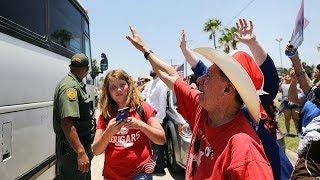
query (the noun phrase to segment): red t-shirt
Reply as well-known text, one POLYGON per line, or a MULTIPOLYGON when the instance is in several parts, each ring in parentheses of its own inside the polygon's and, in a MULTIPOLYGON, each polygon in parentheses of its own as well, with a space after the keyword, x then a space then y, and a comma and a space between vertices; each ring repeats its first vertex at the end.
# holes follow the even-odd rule
POLYGON ((241 179, 273 179, 273 176, 271 167, 264 152, 261 142, 257 135, 242 112, 239 112, 233 120, 218 127, 213 128, 208 125, 208 112, 199 105, 199 91, 191 89, 189 85, 184 82, 180 78, 175 82, 174 89, 176 94, 177 100, 178 111, 188 122, 193 133, 189 151, 185 179, 241 179))
MULTIPOLYGON (((107 179, 129 179, 137 173, 142 172, 147 172, 145 165, 152 160, 151 159, 152 152, 149 139, 144 133, 139 130, 129 129, 122 127, 120 131, 112 137, 105 151, 105 159, 104 163, 103 176, 107 179)), ((148 103, 143 102, 142 105, 144 110, 145 118, 145 123, 150 124, 150 118, 152 114, 156 112, 148 103)), ((106 130, 106 125, 105 120, 102 115, 100 115, 97 124, 97 129, 106 130)), ((141 118, 137 112, 134 110, 129 113, 129 117, 134 117, 141 120, 141 118)))

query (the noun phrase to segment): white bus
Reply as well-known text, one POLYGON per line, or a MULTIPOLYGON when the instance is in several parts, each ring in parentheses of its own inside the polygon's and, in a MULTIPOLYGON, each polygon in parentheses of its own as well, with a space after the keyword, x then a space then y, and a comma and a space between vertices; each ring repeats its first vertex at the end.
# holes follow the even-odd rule
POLYGON ((55 135, 53 130, 52 121, 53 97, 55 87, 60 80, 68 73, 69 58, 75 53, 84 52, 91 60, 89 26, 89 19, 83 7, 75 0, 0 0, 0 59, 1 63, 0 68, 0 180, 23 179, 53 179, 55 176, 55 135))

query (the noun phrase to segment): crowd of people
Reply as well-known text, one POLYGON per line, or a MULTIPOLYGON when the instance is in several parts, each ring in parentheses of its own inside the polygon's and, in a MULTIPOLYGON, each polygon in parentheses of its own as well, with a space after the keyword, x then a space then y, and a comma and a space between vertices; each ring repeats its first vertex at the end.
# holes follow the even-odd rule
POLYGON ((252 57, 245 51, 237 50, 228 54, 212 48, 198 48, 192 51, 187 47, 186 34, 183 29, 180 35, 180 48, 185 59, 191 67, 193 74, 183 79, 175 69, 164 61, 146 45, 133 26, 130 26, 131 35, 126 37, 137 50, 141 52, 153 68, 148 77, 139 78, 136 83, 128 73, 120 69, 110 70, 104 78, 99 99, 99 105, 100 114, 95 127, 92 123, 93 113, 88 104, 90 98, 86 92, 85 85, 82 80, 88 72, 88 58, 81 53, 71 57, 70 72, 58 85, 55 92, 54 105, 54 129, 57 136, 57 152, 58 179, 90 179, 90 164, 93 156, 104 153, 105 157, 102 177, 106 179, 152 179, 154 173, 164 173, 165 164, 164 155, 164 146, 166 139, 163 122, 166 116, 167 93, 170 89, 175 92, 177 103, 177 110, 188 123, 192 131, 192 135, 185 174, 185 179, 299 179, 320 177, 320 159, 316 152, 319 148, 320 128, 320 75, 319 71, 320 65, 317 66, 312 80, 308 77, 298 56, 298 51, 289 44, 286 50, 293 65, 292 70, 280 80, 274 62, 259 42, 255 34, 252 21, 241 19, 236 23, 237 31, 234 36, 251 50, 252 57), (280 110, 285 115, 286 135, 290 136, 290 122, 292 118, 301 140, 297 151, 299 159, 293 169, 282 149, 276 144, 278 127, 275 114, 274 101, 279 90, 282 94, 280 110), (212 64, 208 67, 201 60, 197 58, 195 52, 199 53, 212 64))

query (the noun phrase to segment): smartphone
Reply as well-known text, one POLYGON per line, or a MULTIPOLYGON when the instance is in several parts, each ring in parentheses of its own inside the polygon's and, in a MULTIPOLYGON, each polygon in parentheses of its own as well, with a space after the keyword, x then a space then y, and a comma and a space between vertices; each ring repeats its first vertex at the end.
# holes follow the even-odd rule
POLYGON ((124 107, 126 108, 118 109, 118 110, 116 118, 116 122, 119 123, 123 121, 123 120, 128 118, 129 114, 129 112, 130 108, 128 107, 124 107))

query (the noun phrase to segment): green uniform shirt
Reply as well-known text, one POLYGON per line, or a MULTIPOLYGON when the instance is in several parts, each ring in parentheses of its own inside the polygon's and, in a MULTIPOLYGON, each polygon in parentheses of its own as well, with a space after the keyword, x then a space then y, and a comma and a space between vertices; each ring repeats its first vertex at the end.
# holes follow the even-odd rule
POLYGON ((72 117, 74 118, 73 122, 76 129, 81 142, 84 143, 91 143, 92 132, 93 126, 92 114, 93 110, 91 106, 90 99, 89 95, 86 93, 84 84, 76 78, 77 77, 70 72, 64 79, 60 81, 55 90, 54 98, 53 117, 53 122, 54 130, 56 134, 59 141, 68 143, 66 139, 62 129, 60 125, 63 118, 68 117, 72 117))

